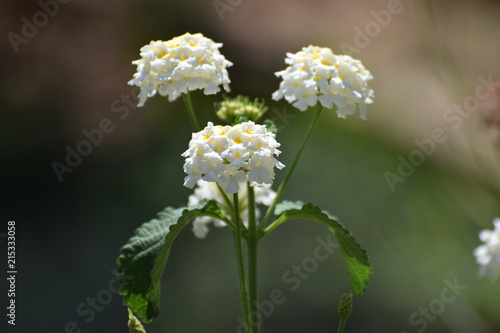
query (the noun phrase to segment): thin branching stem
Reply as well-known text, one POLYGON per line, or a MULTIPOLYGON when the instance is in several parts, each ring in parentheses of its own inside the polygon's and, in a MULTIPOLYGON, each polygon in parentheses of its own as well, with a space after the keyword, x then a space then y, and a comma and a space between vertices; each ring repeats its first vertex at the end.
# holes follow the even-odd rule
POLYGON ((242 236, 244 227, 240 217, 238 193, 233 193, 234 211, 233 209, 234 216, 234 220, 236 224, 236 246, 238 267, 240 283, 240 289, 242 305, 243 315, 244 313, 245 324, 247 332, 251 332, 250 318, 248 297, 247 282, 245 268, 245 263, 243 251, 243 238, 242 236))
POLYGON ((195 114, 191 99, 189 93, 184 93, 186 94, 182 94, 184 102, 186 106, 187 111, 191 121, 191 123, 195 132, 199 132, 201 129, 197 120, 196 114, 195 114))
POLYGON ((261 231, 264 228, 268 220, 274 212, 275 207, 281 197, 282 193, 288 182, 299 160, 303 150, 311 135, 317 124, 323 108, 319 102, 316 106, 314 115, 304 138, 291 165, 288 169, 288 171, 278 189, 275 197, 272 203, 267 210, 265 215, 260 226, 261 231))
POLYGON ((254 323, 251 318, 258 318, 258 306, 259 302, 258 287, 258 242, 259 238, 255 213, 255 199, 254 188, 247 182, 248 194, 248 201, 249 217, 247 239, 248 267, 249 297, 250 307, 251 333, 260 333, 260 323, 258 319, 254 323))

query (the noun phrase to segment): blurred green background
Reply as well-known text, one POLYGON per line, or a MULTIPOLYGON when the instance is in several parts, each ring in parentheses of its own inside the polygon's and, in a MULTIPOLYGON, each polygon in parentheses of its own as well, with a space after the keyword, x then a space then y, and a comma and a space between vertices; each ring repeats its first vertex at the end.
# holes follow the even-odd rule
MULTIPOLYGON (((0 85, 2 203, 0 233, 6 233, 7 220, 17 221, 17 326, 5 326, 8 332, 128 332, 126 309, 113 289, 115 262, 120 249, 136 228, 167 206, 184 206, 191 191, 183 186, 182 153, 186 148, 192 131, 181 99, 169 104, 165 98, 153 97, 140 109, 128 106, 121 99, 135 93, 126 83, 136 70, 131 61, 139 58, 139 48, 153 40, 166 40, 186 32, 200 32, 225 46, 220 51, 235 65, 229 69, 232 96, 240 94, 267 99, 270 119, 286 112, 290 115, 278 137, 283 153, 279 159, 289 166, 311 116, 270 98, 280 83, 273 73, 284 68, 284 56, 310 44, 331 47, 335 53, 345 53, 346 44, 356 47, 352 56, 361 60, 374 76, 375 103, 368 107, 366 123, 354 116, 344 120, 325 112, 284 195, 285 199, 311 201, 338 216, 369 254, 375 271, 367 292, 355 301, 355 309, 348 322, 346 332, 499 332, 500 324, 499 285, 485 278, 479 279, 473 251, 479 244, 478 231, 492 228, 492 219, 500 214, 500 182, 498 170, 498 123, 481 116, 481 103, 455 126, 444 118, 453 105, 462 105, 481 83, 479 77, 500 81, 500 5, 498 1, 328 1, 324 0, 212 1, 71 1, 49 10, 54 14, 43 25, 42 5, 36 1, 4 2, 1 18, 3 35, 0 85), (68 146, 74 148, 85 138, 81 131, 94 129, 107 117, 115 127, 60 183, 52 167, 53 161, 64 163, 68 146), (418 149, 415 140, 430 139, 435 128, 442 128, 447 136, 403 182, 398 182, 392 191, 385 178, 386 171, 397 174, 400 163, 418 149), (466 287, 450 304, 440 302, 447 280, 466 287), (12 44, 12 33, 22 36, 26 20, 33 23, 34 14, 41 26, 20 44, 12 44), (440 314, 424 319, 420 309, 430 307, 440 314), (383 17, 391 7, 396 13, 383 17), (101 300, 92 308, 92 298, 101 300)), ((232 234, 226 229, 212 229, 206 240, 199 240, 186 228, 177 239, 162 282, 161 316, 145 328, 150 332, 237 332, 240 302, 232 234)), ((324 262, 293 292, 281 275, 310 256, 328 231, 317 223, 294 221, 282 226, 260 243, 261 297, 267 300, 272 290, 281 289, 286 298, 263 323, 263 332, 335 332, 338 321, 336 310, 339 295, 350 290, 347 275, 338 252, 324 262)), ((203 124, 214 119, 213 103, 222 97, 195 92, 192 99, 203 124)), ((2 283, 1 308, 7 305, 6 284, 2 283)), ((6 262, 6 242, 1 238, 2 259, 6 262)))

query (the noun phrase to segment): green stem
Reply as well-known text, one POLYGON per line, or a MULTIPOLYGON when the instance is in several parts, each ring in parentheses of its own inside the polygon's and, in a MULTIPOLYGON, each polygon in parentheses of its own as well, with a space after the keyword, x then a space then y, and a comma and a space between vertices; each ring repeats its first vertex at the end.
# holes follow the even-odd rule
MULTIPOLYGON (((234 206, 225 192, 221 187, 221 186, 217 184, 218 189, 225 203, 229 208, 231 212, 233 212, 234 215, 234 206)), ((226 223, 230 226, 232 230, 236 231, 236 226, 235 222, 229 221, 229 224, 227 221, 226 223)))
POLYGON ((258 306, 259 302, 258 289, 258 241, 259 239, 257 225, 255 215, 255 200, 254 189, 247 182, 248 194, 248 199, 249 219, 247 243, 248 263, 249 298, 250 306, 250 316, 249 316, 252 333, 260 333, 258 306), (251 321, 253 317, 257 321, 255 322, 251 321))
POLYGON ((240 217, 239 208, 238 193, 233 193, 234 209, 234 218, 236 225, 236 246, 238 266, 240 285, 240 289, 242 305, 242 309, 243 313, 247 332, 251 332, 250 320, 248 300, 247 281, 246 282, 245 266, 243 254, 243 247, 242 236, 243 228, 242 222, 240 217))
POLYGON ((263 237, 269 233, 282 223, 286 221, 288 219, 281 217, 274 221, 268 226, 261 231, 260 236, 261 237, 263 237))
POLYGON ((322 106, 319 102, 316 106, 315 113, 304 138, 299 148, 290 168, 289 169, 278 189, 275 197, 272 203, 269 208, 268 208, 260 226, 261 229, 265 227, 267 221, 271 215, 274 211, 275 207, 281 196, 283 191, 289 180, 296 166, 304 148, 318 122, 322 110, 322 106))
POLYGON ((248 195, 248 199, 249 219, 249 229, 255 228, 256 230, 256 217, 255 198, 254 189, 252 186, 251 187, 249 182, 247 182, 248 195))
POLYGON ((186 106, 193 128, 195 132, 199 132, 201 129, 198 123, 196 116, 189 93, 184 93, 186 94, 182 94, 184 102, 186 106))
POLYGON ((346 324, 347 318, 341 318, 339 324, 338 330, 337 333, 343 333, 344 331, 345 326, 346 324))

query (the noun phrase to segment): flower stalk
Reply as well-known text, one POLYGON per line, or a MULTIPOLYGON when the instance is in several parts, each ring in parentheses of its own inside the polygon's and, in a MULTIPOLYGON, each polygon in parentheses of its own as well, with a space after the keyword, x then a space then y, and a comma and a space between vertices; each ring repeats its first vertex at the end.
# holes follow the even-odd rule
POLYGON ((276 195, 273 201, 267 210, 265 215, 260 226, 261 231, 266 225, 267 221, 271 216, 274 211, 275 207, 279 200, 283 191, 287 184, 301 156, 303 150, 317 124, 323 108, 319 103, 315 107, 315 112, 305 136, 298 150, 296 155, 283 180, 279 187, 276 195))
POLYGON ((192 101, 189 93, 185 93, 182 95, 191 123, 193 128, 195 132, 199 132, 200 131, 200 127, 196 117, 192 103, 192 101))
POLYGON ((250 317, 251 333, 260 333, 260 325, 258 309, 259 300, 258 289, 258 243, 259 239, 258 234, 257 224, 255 216, 255 206, 254 191, 248 182, 247 184, 248 190, 249 218, 249 221, 247 237, 248 268, 249 297, 250 307, 250 317), (252 318, 257 318, 257 321, 252 321, 252 318))
POLYGON ((235 235, 236 241, 236 248, 238 269, 239 273, 240 287, 241 300, 242 304, 242 309, 243 313, 247 332, 251 332, 249 305, 246 274, 245 271, 245 264, 243 252, 243 232, 244 226, 241 220, 239 210, 239 204, 238 193, 233 193, 234 209, 234 219, 236 223, 236 231, 235 235))

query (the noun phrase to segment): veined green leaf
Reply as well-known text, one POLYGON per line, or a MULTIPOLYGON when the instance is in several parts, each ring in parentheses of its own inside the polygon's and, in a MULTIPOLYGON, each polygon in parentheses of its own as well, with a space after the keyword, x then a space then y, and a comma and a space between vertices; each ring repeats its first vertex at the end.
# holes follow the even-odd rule
POLYGON ((273 224, 273 228, 286 221, 295 218, 303 218, 319 222, 327 226, 329 230, 335 234, 340 247, 343 259, 347 267, 355 297, 362 294, 366 289, 373 271, 369 263, 369 259, 366 253, 356 241, 347 229, 334 217, 326 211, 322 211, 320 208, 309 203, 305 204, 301 202, 294 202, 284 201, 276 206, 275 212, 277 216, 276 220, 273 224))
POLYGON ((132 309, 142 322, 149 322, 157 316, 159 311, 160 282, 173 242, 182 229, 194 219, 201 216, 210 216, 224 220, 224 216, 214 201, 210 201, 205 204, 189 208, 167 208, 158 214, 157 218, 143 224, 136 230, 134 236, 120 249, 120 255, 117 260, 121 287, 120 292, 124 297, 124 305, 132 309))

